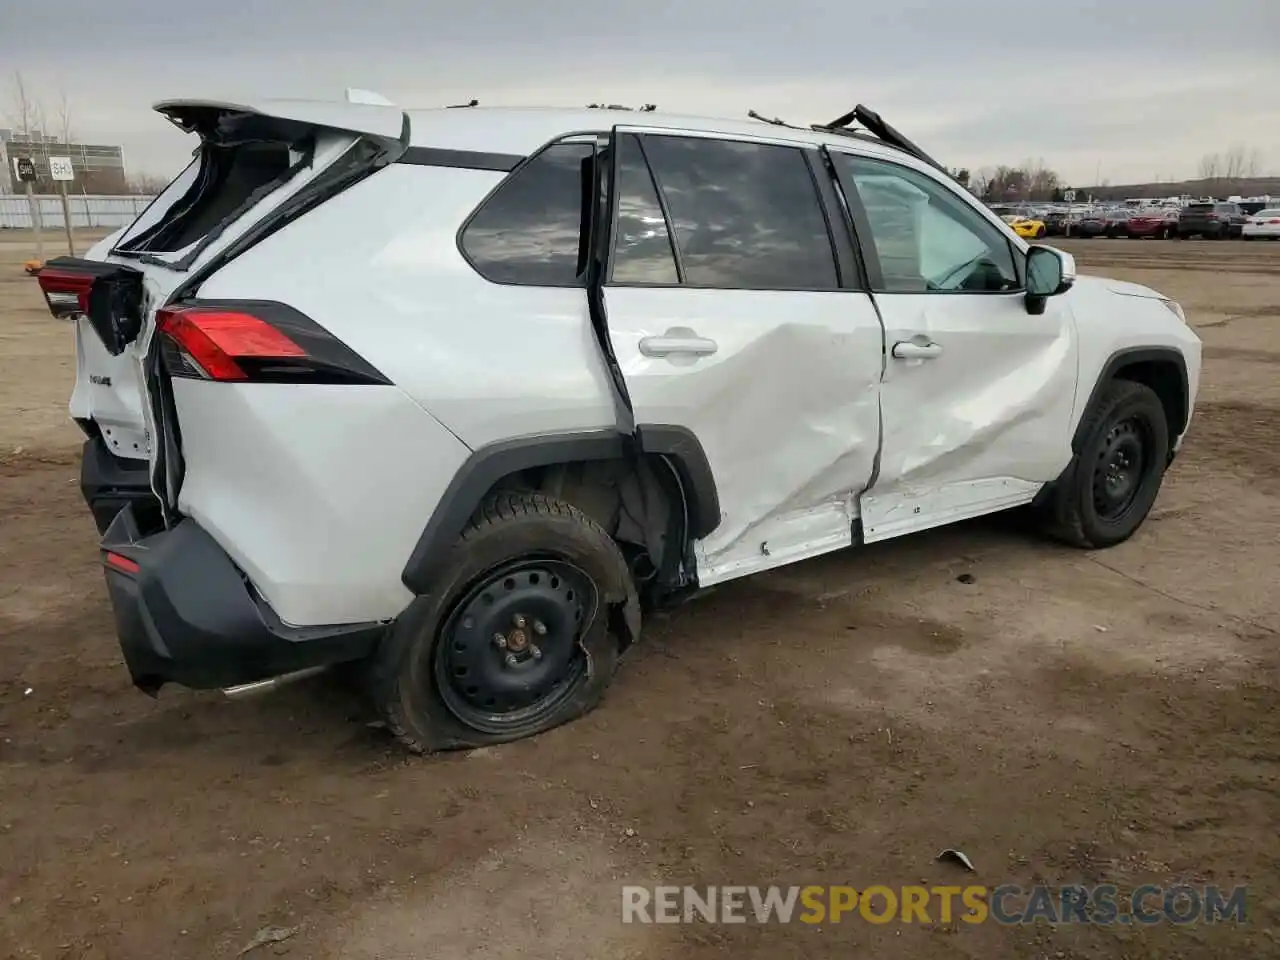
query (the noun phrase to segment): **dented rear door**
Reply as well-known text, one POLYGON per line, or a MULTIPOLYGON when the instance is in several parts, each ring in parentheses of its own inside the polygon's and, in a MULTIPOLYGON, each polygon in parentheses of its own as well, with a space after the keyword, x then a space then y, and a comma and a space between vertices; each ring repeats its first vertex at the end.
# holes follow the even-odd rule
POLYGON ((1043 484, 1056 478, 1071 459, 1071 420, 1077 381, 1078 338, 1066 297, 1051 297, 1042 316, 1027 312, 1023 287, 1025 248, 961 191, 923 168, 833 151, 840 183, 851 204, 886 337, 886 365, 880 392, 883 420, 883 442, 876 482, 861 499, 862 532, 867 543, 1029 502, 1043 484))
POLYGON ((851 544, 857 497, 871 481, 879 439, 878 390, 882 364, 882 330, 857 269, 832 182, 817 150, 783 140, 728 138, 693 132, 620 128, 615 131, 616 155, 611 252, 601 294, 611 353, 625 385, 630 417, 643 435, 646 424, 687 430, 704 450, 716 483, 721 511, 718 525, 696 544, 698 582, 704 586, 851 544))

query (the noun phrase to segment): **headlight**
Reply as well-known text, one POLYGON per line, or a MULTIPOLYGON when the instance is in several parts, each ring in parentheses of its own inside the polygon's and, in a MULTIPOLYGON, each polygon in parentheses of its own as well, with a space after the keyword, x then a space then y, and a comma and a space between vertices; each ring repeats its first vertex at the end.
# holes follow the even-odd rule
POLYGON ((1187 323, 1184 311, 1180 304, 1176 301, 1167 299, 1161 301, 1183 324, 1187 323))

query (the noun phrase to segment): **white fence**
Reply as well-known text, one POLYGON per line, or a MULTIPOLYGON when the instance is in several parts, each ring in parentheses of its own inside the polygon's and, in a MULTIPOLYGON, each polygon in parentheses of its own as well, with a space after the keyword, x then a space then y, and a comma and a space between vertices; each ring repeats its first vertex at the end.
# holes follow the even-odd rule
MULTIPOLYGON (((154 198, 150 196, 125 196, 85 195, 71 193, 68 197, 72 226, 78 228, 117 228, 129 225, 154 198)), ((0 229, 29 229, 33 227, 31 209, 25 194, 0 196, 0 229)), ((38 206, 42 227, 47 230, 63 229, 63 216, 62 199, 57 195, 36 195, 35 199, 38 206)))

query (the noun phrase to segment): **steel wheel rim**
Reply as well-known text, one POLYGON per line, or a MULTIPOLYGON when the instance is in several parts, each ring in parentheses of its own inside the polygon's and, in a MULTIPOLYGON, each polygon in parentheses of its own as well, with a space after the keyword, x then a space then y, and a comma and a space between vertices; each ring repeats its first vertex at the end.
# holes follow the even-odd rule
POLYGON ((597 595, 592 578, 571 563, 548 558, 525 558, 497 568, 480 577, 462 596, 442 628, 433 655, 436 684, 445 705, 458 720, 483 733, 516 735, 538 727, 570 700, 587 676, 588 661, 579 639, 596 615, 597 595))
POLYGON ((1131 417, 1113 424, 1104 438, 1100 447, 1092 478, 1092 496, 1094 508, 1099 519, 1111 523, 1119 522, 1131 511, 1143 488, 1150 463, 1149 451, 1150 445, 1149 437, 1144 425, 1137 418, 1131 417))

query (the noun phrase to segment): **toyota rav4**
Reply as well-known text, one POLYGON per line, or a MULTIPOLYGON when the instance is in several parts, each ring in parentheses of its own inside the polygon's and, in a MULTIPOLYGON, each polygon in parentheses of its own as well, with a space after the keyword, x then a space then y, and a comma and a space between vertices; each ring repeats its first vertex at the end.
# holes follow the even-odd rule
POLYGON ((133 223, 77 259, 52 260, 38 275, 52 314, 74 320, 78 377, 69 408, 85 433, 82 490, 102 532, 101 553, 124 660, 137 687, 241 688, 352 664, 393 732, 413 751, 481 745, 543 732, 594 707, 641 628, 642 611, 736 577, 1010 508, 1025 507, 1056 537, 1082 548, 1104 548, 1129 538, 1147 516, 1192 415, 1201 349, 1176 302, 1133 283, 1078 276, 1070 254, 1023 240, 910 141, 865 107, 816 127, 597 109, 399 109, 376 95, 350 90, 345 101, 162 101, 156 109, 200 141, 192 162, 133 223))

